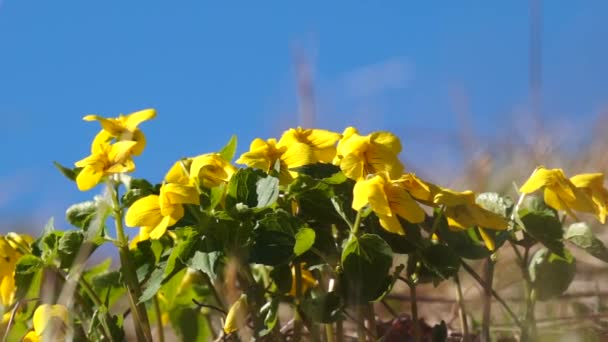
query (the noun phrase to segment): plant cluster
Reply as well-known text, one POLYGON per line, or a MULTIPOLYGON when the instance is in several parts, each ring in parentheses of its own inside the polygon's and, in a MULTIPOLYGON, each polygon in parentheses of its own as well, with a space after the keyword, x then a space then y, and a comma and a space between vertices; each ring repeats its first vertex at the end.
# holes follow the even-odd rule
MULTIPOLYGON (((233 166, 237 141, 235 135, 221 150, 177 160, 160 182, 132 177, 134 158, 144 151, 147 140, 138 125, 157 116, 154 110, 148 109, 115 118, 88 115, 83 120, 100 122, 101 128, 91 144, 91 155, 75 163, 75 169, 55 164, 83 192, 104 184, 102 195, 67 208, 66 219, 76 228, 69 230, 55 230, 52 219, 36 239, 13 233, 0 237, 0 300, 4 340, 11 341, 65 340, 124 341, 129 335, 140 341, 164 340, 170 332, 185 341, 205 341, 210 339, 307 340, 344 341, 347 324, 360 341, 382 339, 446 340, 448 332, 444 321, 425 331, 418 322, 416 289, 420 284, 453 281, 459 286, 459 270, 463 269, 484 287, 489 298, 494 297, 519 329, 521 340, 535 340, 535 302, 552 299, 566 291, 575 274, 575 260, 568 248, 573 245, 608 263, 608 250, 577 215, 593 216, 603 225, 607 215, 608 196, 602 173, 581 174, 568 178, 561 169, 536 168, 519 189, 516 201, 496 193, 478 193, 449 189, 407 173, 398 156, 403 148, 398 137, 386 131, 364 135, 351 126, 340 133, 319 129, 290 128, 278 139, 255 139, 235 163, 245 167, 233 166), (517 313, 492 289, 492 268, 502 249, 513 250, 525 281, 526 304, 524 312, 517 313), (378 328, 373 306, 391 292, 396 282, 404 282, 410 289, 412 329, 402 332, 378 328), (103 244, 114 244, 120 258, 120 268, 114 268, 110 259, 93 266, 88 257, 103 244), (485 260, 489 276, 480 277, 465 260, 485 260)), ((485 317, 480 335, 487 340, 491 323, 485 317)), ((462 314, 464 338, 471 334, 462 314)))

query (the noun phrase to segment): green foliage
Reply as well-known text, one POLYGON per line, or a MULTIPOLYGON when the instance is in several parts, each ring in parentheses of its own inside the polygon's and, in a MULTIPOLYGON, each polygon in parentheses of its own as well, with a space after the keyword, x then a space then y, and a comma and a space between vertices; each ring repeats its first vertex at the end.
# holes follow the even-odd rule
POLYGON ((564 257, 557 255, 546 249, 539 249, 533 256, 530 261, 529 268, 529 274, 535 290, 537 299, 543 301, 557 297, 567 290, 574 278, 576 269, 576 264, 575 260, 567 250, 564 250, 564 257))
POLYGON ((608 250, 602 241, 597 238, 586 223, 582 222, 578 222, 569 226, 565 234, 564 238, 578 247, 584 250, 591 255, 605 262, 608 262, 608 250))

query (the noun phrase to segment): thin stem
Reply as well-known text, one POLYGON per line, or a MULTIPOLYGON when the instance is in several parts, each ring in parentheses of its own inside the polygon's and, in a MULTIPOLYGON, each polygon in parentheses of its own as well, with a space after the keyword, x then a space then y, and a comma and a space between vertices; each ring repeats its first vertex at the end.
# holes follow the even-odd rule
POLYGON ((303 326, 302 322, 302 318, 299 312, 299 308, 301 295, 302 291, 302 275, 300 263, 295 263, 293 267, 295 268, 295 303, 294 324, 293 341, 297 342, 300 341, 302 334, 302 330, 303 326))
MULTIPOLYGON (((506 302, 495 290, 490 287, 491 293, 494 298, 500 303, 507 312, 515 324, 521 329, 524 328, 522 324, 519 320, 517 316, 512 309, 508 306, 506 302)), ((470 266, 463 261, 460 261, 463 267, 482 287, 486 288, 485 282, 470 266)))
POLYGON ((326 337, 326 341, 329 342, 334 342, 334 333, 332 324, 324 324, 326 337))
POLYGON ((365 324, 365 320, 364 305, 361 304, 357 306, 357 315, 356 319, 357 327, 357 332, 358 342, 367 342, 365 330, 366 329, 365 324))
POLYGON ((362 217, 361 211, 358 211, 356 216, 355 221, 352 227, 351 234, 355 236, 358 236, 360 225, 362 217))
POLYGON ((164 327, 163 321, 162 318, 162 313, 158 297, 158 294, 153 297, 155 313, 157 322, 157 328, 158 332, 159 342, 165 342, 164 327))
POLYGON ((342 320, 338 320, 336 323, 336 342, 343 342, 344 333, 343 326, 343 322, 342 320))
POLYGON ((374 307, 373 303, 369 302, 367 306, 367 317, 369 324, 369 331, 372 332, 371 338, 373 342, 377 339, 376 334, 377 336, 377 331, 375 313, 374 307))
POLYGON ((461 324, 461 328, 463 333, 463 341, 466 342, 470 341, 470 337, 468 327, 465 304, 464 303, 461 285, 460 280, 458 274, 454 274, 454 280, 456 284, 457 303, 459 307, 459 316, 461 324))
POLYGON ((444 206, 442 205, 439 209, 439 211, 437 215, 434 219, 430 234, 432 236, 437 230, 439 226, 439 222, 440 222, 444 213, 444 206))
POLYGON ((486 342, 490 341, 490 325, 491 313, 492 291, 492 287, 494 271, 494 262, 491 257, 488 257, 485 262, 484 267, 484 271, 485 283, 483 287, 484 291, 483 310, 482 318, 481 341, 486 342))
POLYGON ((419 321, 418 314, 417 300, 416 285, 413 281, 409 280, 405 283, 407 283, 410 289, 411 307, 412 320, 414 328, 414 342, 421 342, 421 334, 419 321))
POLYGON ((138 341, 152 341, 151 331, 147 314, 145 303, 138 303, 140 297, 142 292, 136 274, 131 254, 128 245, 128 239, 124 231, 123 222, 123 213, 118 196, 118 186, 110 182, 109 187, 112 195, 113 209, 113 215, 115 219, 115 223, 118 245, 122 273, 124 277, 129 295, 129 301, 136 331, 138 341))

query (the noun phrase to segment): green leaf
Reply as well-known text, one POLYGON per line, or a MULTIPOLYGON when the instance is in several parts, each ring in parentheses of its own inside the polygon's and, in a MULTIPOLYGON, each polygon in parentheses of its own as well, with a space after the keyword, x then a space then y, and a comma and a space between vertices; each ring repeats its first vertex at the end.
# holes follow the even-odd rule
POLYGON ((55 161, 53 161, 54 166, 67 178, 72 181, 75 181, 82 168, 68 168, 63 166, 59 163, 55 161))
POLYGON ((260 314, 265 315, 264 322, 265 327, 259 334, 260 336, 264 336, 268 334, 273 330, 276 325, 278 321, 278 314, 279 300, 276 298, 272 298, 271 301, 266 303, 260 310, 260 314))
POLYGON ((341 260, 344 272, 344 280, 342 283, 347 291, 349 301, 356 303, 363 303, 375 300, 390 286, 390 277, 389 272, 392 265, 392 251, 389 245, 380 237, 374 234, 363 234, 359 238, 352 236, 345 245, 342 254, 341 260))
POLYGON ((528 267, 530 278, 533 283, 534 288, 536 292, 537 299, 543 301, 557 297, 567 290, 574 278, 576 269, 576 265, 575 260, 567 250, 564 250, 565 258, 552 253, 547 249, 539 249, 533 256, 528 267))
POLYGON ((305 297, 301 303, 300 308, 306 317, 316 323, 324 323, 329 324, 344 319, 341 309, 342 304, 340 296, 335 292, 323 292, 317 293, 313 291, 310 297, 305 297))
POLYGON ((243 205, 247 208, 254 208, 258 205, 257 184, 259 180, 268 177, 263 171, 257 169, 247 168, 240 169, 232 176, 228 185, 228 189, 226 197, 226 205, 229 207, 235 207, 239 204, 243 205))
POLYGON ((292 274, 291 269, 288 264, 283 264, 274 267, 270 273, 270 276, 277 288, 277 292, 282 294, 285 293, 289 293, 291 289, 292 285, 292 274))
POLYGON ((82 250, 90 255, 94 251, 94 246, 90 244, 83 244, 84 238, 82 232, 78 231, 66 231, 61 237, 58 242, 58 255, 61 263, 60 267, 64 268, 68 268, 70 267, 82 248, 86 248, 90 250, 82 250))
POLYGON ((315 235, 316 235, 314 230, 310 228, 302 228, 296 233, 295 238, 295 243, 293 251, 295 256, 299 256, 307 251, 314 245, 315 239, 315 235))
POLYGON ((594 235, 590 227, 585 222, 581 222, 570 225, 565 234, 565 239, 569 241, 578 247, 584 250, 591 255, 605 262, 608 262, 608 251, 603 242, 594 235))
MULTIPOLYGON (((437 229, 436 233, 442 241, 446 243, 458 256, 468 259, 483 259, 491 255, 493 253, 488 250, 483 242, 479 239, 475 238, 477 233, 471 228, 465 231, 459 230, 453 230, 449 228, 446 217, 442 214, 438 216, 438 211, 435 211, 434 220, 439 216, 440 221, 437 225, 437 229), (469 234, 469 230, 472 231, 473 234, 469 234)), ((504 242, 504 238, 502 241, 495 239, 495 241, 497 248, 504 242)), ((490 230, 486 230, 487 233, 496 236, 496 234, 490 230)), ((504 237, 508 236, 507 232, 504 237)))
POLYGON ((398 217, 399 220, 405 232, 405 235, 400 235, 389 232, 381 227, 377 215, 369 215, 365 222, 366 226, 370 225, 370 231, 378 235, 388 243, 394 253, 404 254, 408 254, 418 249, 421 244, 423 243, 419 225, 410 223, 398 217))
POLYGON ((219 259, 224 255, 219 251, 207 252, 195 251, 192 257, 187 263, 190 268, 204 272, 213 282, 217 277, 217 271, 216 271, 219 259))
POLYGON ((165 278, 177 272, 185 267, 186 263, 194 253, 194 248, 198 241, 200 241, 200 237, 198 231, 192 227, 181 227, 174 230, 177 238, 169 256, 165 270, 165 278))
POLYGON ((259 221, 254 229, 251 244, 249 259, 250 262, 273 266, 289 262, 293 254, 295 243, 294 231, 302 224, 296 218, 281 210, 268 213, 259 221))
POLYGON ((277 177, 267 176, 267 177, 259 179, 256 184, 257 202, 256 207, 261 208, 270 206, 275 203, 279 195, 279 180, 277 177))
POLYGON ((204 342, 213 340, 208 322, 204 315, 200 313, 198 309, 190 307, 180 307, 170 312, 170 316, 171 324, 177 335, 179 341, 204 342))
POLYGON ((438 244, 436 245, 430 245, 421 252, 421 260, 423 264, 432 274, 432 280, 435 285, 439 283, 440 281, 448 279, 457 274, 460 266, 460 260, 457 254, 449 247, 445 245, 438 244))
POLYGON ((40 276, 44 266, 44 262, 39 258, 33 255, 27 254, 21 257, 16 263, 14 276, 15 280, 15 286, 17 287, 15 298, 24 298, 31 288, 33 293, 38 291, 32 287, 40 286, 40 278, 38 282, 34 281, 38 276, 40 276))
POLYGON ((525 213, 526 214, 520 217, 524 227, 524 229, 528 234, 541 243, 553 253, 565 258, 564 245, 562 239, 563 232, 561 223, 558 218, 546 211, 534 211, 525 213))
POLYGON ((75 204, 69 207, 66 211, 66 220, 71 224, 86 231, 91 221, 95 216, 97 209, 97 203, 94 201, 86 201, 81 203, 75 204))
POLYGON ((163 282, 165 279, 165 265, 166 264, 162 263, 156 267, 151 274, 147 284, 139 300, 139 304, 145 302, 153 298, 161 287, 163 282))
POLYGON ((233 159, 236 151, 237 145, 237 137, 236 135, 232 135, 230 139, 226 145, 219 151, 220 156, 225 160, 229 162, 233 159))
POLYGON ((339 166, 327 163, 314 163, 316 164, 311 164, 289 169, 290 171, 294 171, 300 174, 304 174, 316 179, 322 179, 331 177, 341 171, 339 166))
POLYGON ((121 202, 124 208, 130 207, 133 203, 139 199, 150 195, 159 193, 160 186, 156 187, 146 180, 139 178, 130 178, 126 186, 127 190, 122 197, 122 201, 121 202))

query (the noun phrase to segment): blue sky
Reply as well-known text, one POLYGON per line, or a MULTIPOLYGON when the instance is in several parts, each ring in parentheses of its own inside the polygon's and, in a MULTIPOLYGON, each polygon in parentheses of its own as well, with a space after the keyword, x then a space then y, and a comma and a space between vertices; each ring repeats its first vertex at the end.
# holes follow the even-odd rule
MULTIPOLYGON (((401 136, 404 146, 403 158, 412 161, 423 171, 426 163, 436 166, 451 154, 459 123, 458 105, 465 99, 477 134, 486 138, 522 133, 510 131, 526 125, 509 125, 516 120, 525 120, 528 106, 528 1, 435 1, 417 2, 395 1, 268 1, 248 2, 192 1, 164 1, 0 0, 0 115, 3 131, 0 177, 0 231, 12 230, 10 225, 27 221, 36 231, 50 215, 62 222, 64 210, 72 203, 92 197, 96 192, 81 193, 53 168, 52 160, 68 165, 88 155, 90 141, 100 127, 80 119, 89 113, 112 116, 154 106, 159 117, 141 126, 148 138, 147 150, 138 158, 136 175, 158 182, 172 162, 181 157, 218 150, 232 134, 238 134, 242 153, 254 137, 272 137, 299 123, 294 61, 295 51, 301 51, 313 69, 316 106, 316 126, 339 131, 351 124, 365 132, 386 128, 401 136)), ((608 32, 608 1, 545 1, 543 9, 543 117, 552 122, 574 120, 582 133, 608 104, 608 48, 605 43, 608 32)))

